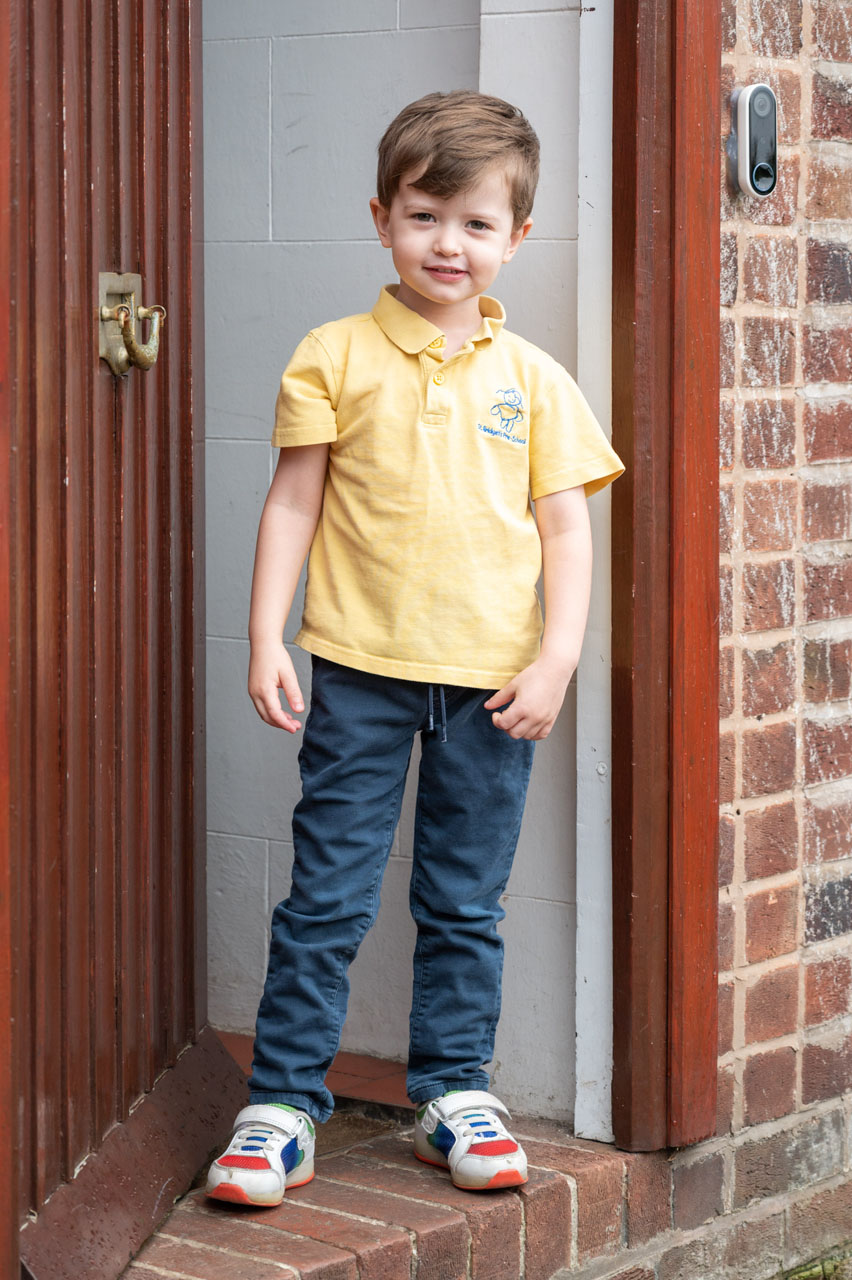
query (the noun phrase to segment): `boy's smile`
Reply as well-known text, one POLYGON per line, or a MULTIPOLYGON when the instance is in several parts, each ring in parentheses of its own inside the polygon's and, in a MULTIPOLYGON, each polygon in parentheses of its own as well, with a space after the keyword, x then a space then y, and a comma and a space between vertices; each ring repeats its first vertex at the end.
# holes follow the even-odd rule
POLYGON ((416 187, 419 171, 410 171, 403 175, 389 211, 374 196, 370 205, 382 245, 392 250, 393 262, 401 281, 396 299, 440 327, 471 327, 473 333, 480 323, 478 299, 492 284, 502 264, 512 257, 533 223, 530 217, 515 231, 506 176, 500 167, 486 171, 473 187, 446 198, 430 194, 416 187))
POLYGON ((433 267, 426 267, 426 269, 434 278, 451 280, 460 278, 468 273, 464 269, 447 266, 438 265, 433 267))

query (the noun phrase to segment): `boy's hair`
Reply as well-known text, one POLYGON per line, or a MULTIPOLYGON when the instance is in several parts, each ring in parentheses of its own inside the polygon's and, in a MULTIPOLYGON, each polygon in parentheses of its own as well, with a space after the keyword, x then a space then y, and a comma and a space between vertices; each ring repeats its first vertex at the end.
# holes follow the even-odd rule
POLYGON ((513 229, 517 229, 531 213, 539 172, 539 143, 536 133, 520 110, 502 99, 468 90, 458 90, 445 93, 433 92, 406 106, 389 125, 378 146, 377 196, 381 204, 388 210, 404 173, 426 167, 415 186, 433 195, 446 198, 471 188, 486 170, 499 166, 505 170, 513 215, 513 229))

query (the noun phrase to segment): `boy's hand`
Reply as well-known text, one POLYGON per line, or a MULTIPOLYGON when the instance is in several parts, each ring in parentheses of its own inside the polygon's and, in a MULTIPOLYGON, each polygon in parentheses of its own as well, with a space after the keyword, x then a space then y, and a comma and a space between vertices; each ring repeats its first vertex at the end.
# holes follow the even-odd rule
POLYGON ((248 691, 258 713, 267 724, 294 733, 301 728, 301 723, 283 709, 278 693, 279 687, 283 689, 290 707, 297 713, 304 711, 304 703, 292 661, 283 642, 261 643, 252 643, 248 677, 248 691))
POLYGON ((503 706, 504 711, 493 710, 492 723, 516 739, 540 740, 548 736, 561 708, 567 687, 576 664, 557 666, 540 657, 484 703, 485 709, 490 710, 503 706))

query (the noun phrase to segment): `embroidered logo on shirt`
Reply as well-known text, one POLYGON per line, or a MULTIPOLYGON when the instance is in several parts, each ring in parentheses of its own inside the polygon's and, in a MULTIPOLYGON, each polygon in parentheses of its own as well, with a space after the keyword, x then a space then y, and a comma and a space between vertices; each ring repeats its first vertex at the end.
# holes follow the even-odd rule
POLYGON ((477 422, 478 429, 486 434, 499 437, 520 444, 526 444, 526 439, 514 434, 515 427, 524 421, 522 394, 515 388, 497 390, 497 400, 490 410, 491 415, 497 417, 497 425, 490 427, 477 422))

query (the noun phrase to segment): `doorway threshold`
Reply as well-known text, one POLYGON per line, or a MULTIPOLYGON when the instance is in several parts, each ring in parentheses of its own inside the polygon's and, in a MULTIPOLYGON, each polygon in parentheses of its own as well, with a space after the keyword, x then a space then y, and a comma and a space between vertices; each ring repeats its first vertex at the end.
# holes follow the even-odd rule
MULTIPOLYGON (((326 1077, 326 1084, 336 1099, 377 1103, 386 1107, 400 1108, 413 1115, 413 1108, 407 1097, 405 1085, 406 1068, 404 1063, 365 1054, 339 1051, 326 1077)), ((216 1031, 225 1048, 248 1076, 250 1072, 253 1044, 253 1036, 220 1031, 216 1031)))

